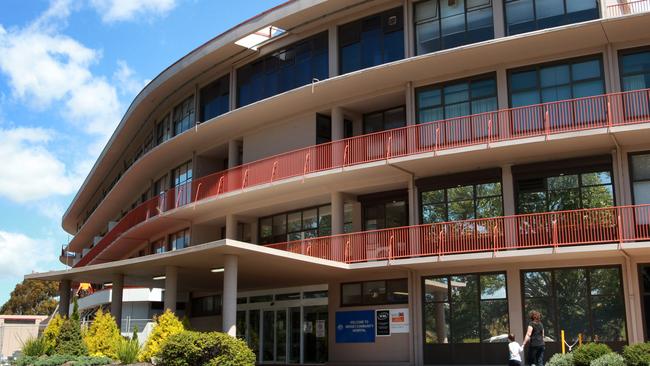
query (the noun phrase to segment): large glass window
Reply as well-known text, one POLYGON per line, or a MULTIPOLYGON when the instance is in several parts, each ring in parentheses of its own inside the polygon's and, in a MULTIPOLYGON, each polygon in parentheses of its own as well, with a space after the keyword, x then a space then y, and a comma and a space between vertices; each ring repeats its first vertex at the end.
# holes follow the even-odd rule
POLYGON ((524 302, 524 320, 532 310, 541 312, 547 342, 559 342, 560 331, 564 330, 568 343, 572 343, 581 335, 585 341, 614 342, 626 340, 625 306, 622 291, 623 287, 619 267, 596 267, 525 271, 522 272, 522 283, 524 302))
POLYGON ((203 122, 225 113, 229 111, 229 75, 225 75, 202 88, 200 92, 200 121, 203 122))
POLYGON ((327 31, 301 41, 253 62, 237 70, 237 106, 241 107, 286 91, 311 83, 313 79, 324 80, 329 76, 328 63, 328 40, 327 31))
POLYGON ((428 223, 454 221, 482 218, 498 217, 503 215, 502 194, 501 182, 492 182, 490 183, 462 185, 450 187, 422 191, 421 195, 422 223, 428 223))
POLYGON ((408 284, 407 279, 394 279, 392 280, 380 280, 352 283, 346 283, 341 285, 341 306, 347 306, 373 305, 394 304, 403 304, 408 302, 408 284))
POLYGON ((190 245, 190 232, 188 228, 183 230, 179 231, 170 235, 170 239, 169 242, 170 246, 170 250, 177 250, 185 248, 190 245))
POLYGON ((624 91, 629 91, 650 88, 650 50, 645 50, 641 51, 635 51, 631 52, 627 51, 621 53, 619 57, 620 63, 621 86, 624 91))
POLYGON ((434 344, 493 343, 494 339, 509 334, 508 303, 507 304, 506 273, 492 273, 490 274, 468 274, 448 276, 436 276, 423 278, 424 296, 424 320, 425 344, 434 344))
POLYGON ((642 154, 635 154, 630 156, 630 166, 632 185, 634 204, 650 204, 650 153, 644 153, 642 154))
POLYGON ((289 212, 262 218, 260 220, 260 243, 265 244, 306 239, 322 236, 326 236, 331 234, 331 205, 326 205, 318 207, 289 212))
POLYGON ((399 7, 350 23, 340 26, 338 30, 340 75, 362 69, 398 60, 404 58, 403 10, 399 7))
POLYGON ((176 204, 179 206, 185 205, 191 201, 191 194, 192 168, 192 162, 188 161, 178 167, 172 171, 172 185, 175 190, 174 204, 176 204))
POLYGON ((542 29, 595 19, 599 18, 599 1, 595 0, 505 0, 506 31, 508 35, 512 35, 542 29))
POLYGON ((478 42, 494 38, 492 7, 492 0, 430 0, 416 2, 414 6, 416 49, 418 55, 478 42))
POLYGON ((469 79, 458 81, 453 81, 435 85, 418 88, 416 91, 417 115, 417 119, 418 123, 424 123, 492 111, 498 109, 497 100, 497 90, 495 77, 491 75, 489 76, 481 76, 469 79))
POLYGON ((171 129, 169 121, 169 114, 166 114, 160 121, 156 123, 155 131, 156 145, 159 145, 171 137, 171 129))
POLYGON ((173 115, 173 132, 174 136, 175 136, 189 129, 194 126, 195 120, 195 115, 194 96, 190 96, 174 108, 173 115))
POLYGON ((393 108, 386 110, 365 114, 363 117, 363 130, 364 134, 372 133, 391 129, 403 127, 406 125, 406 114, 404 105, 399 107, 393 108))
POLYGON ((408 209, 407 198, 400 193, 394 192, 389 192, 386 196, 378 195, 372 195, 367 198, 361 197, 363 220, 363 230, 374 230, 406 226, 408 225, 408 209))
MULTIPOLYGON (((212 316, 221 315, 222 304, 220 295, 214 295, 210 296, 206 296, 191 299, 191 309, 193 317, 212 316)), ((242 331, 245 330, 245 325, 242 329, 242 331)), ((244 314, 244 321, 245 319, 245 312, 244 314)), ((238 322, 240 320, 238 316, 238 322)))

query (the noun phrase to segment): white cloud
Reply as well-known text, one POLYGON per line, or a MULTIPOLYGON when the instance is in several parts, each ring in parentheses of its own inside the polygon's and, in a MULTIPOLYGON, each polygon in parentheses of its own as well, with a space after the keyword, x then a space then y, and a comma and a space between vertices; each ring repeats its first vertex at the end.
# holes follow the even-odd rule
POLYGON ((82 172, 71 172, 67 170, 65 164, 55 156, 52 152, 47 149, 54 135, 52 131, 39 128, 30 128, 20 127, 11 129, 0 129, 0 159, 4 164, 3 177, 0 181, 0 195, 18 203, 31 202, 54 196, 71 194, 78 188, 84 176, 82 172))
POLYGON ((118 68, 114 73, 113 77, 120 87, 120 92, 126 97, 130 99, 134 97, 144 88, 148 82, 147 80, 143 81, 138 81, 135 77, 135 72, 128 65, 126 61, 122 60, 117 61, 118 68))
POLYGON ((91 4, 101 16, 104 22, 109 23, 120 21, 126 21, 133 20, 140 17, 157 17, 164 16, 177 6, 177 0, 91 0, 91 4))
POLYGON ((56 244, 50 239, 39 239, 31 238, 21 233, 15 233, 4 231, 0 231, 0 277, 3 281, 17 277, 21 277, 25 274, 34 271, 42 270, 41 267, 47 265, 57 254, 56 244))

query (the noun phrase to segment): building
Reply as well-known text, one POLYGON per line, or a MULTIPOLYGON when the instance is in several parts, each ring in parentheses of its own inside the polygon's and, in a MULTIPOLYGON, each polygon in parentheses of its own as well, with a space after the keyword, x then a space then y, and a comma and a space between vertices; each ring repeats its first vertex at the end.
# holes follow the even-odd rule
POLYGON ((15 356, 21 350, 24 343, 30 339, 35 338, 39 335, 39 331, 41 324, 49 317, 37 315, 0 315, 0 361, 4 361, 15 356))
POLYGON ((112 283, 111 312, 121 318, 124 287, 161 288, 164 308, 185 313, 196 328, 222 330, 247 341, 262 363, 392 364, 502 364, 505 353, 504 335, 511 331, 521 341, 530 309, 542 311, 548 338, 548 356, 559 350, 561 330, 570 344, 579 337, 604 342, 616 348, 648 339, 650 281, 650 0, 354 0, 344 1, 294 0, 264 12, 205 43, 162 72, 135 99, 63 218, 63 228, 74 235, 66 250, 74 255, 73 269, 25 276, 29 278, 61 281, 63 303, 67 303, 71 282, 112 283))

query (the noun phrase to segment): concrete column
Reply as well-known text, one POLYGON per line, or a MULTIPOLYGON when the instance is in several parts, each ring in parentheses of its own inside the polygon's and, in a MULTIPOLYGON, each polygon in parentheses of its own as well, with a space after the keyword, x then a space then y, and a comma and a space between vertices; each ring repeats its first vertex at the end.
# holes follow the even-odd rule
POLYGON ((404 16, 403 14, 404 44, 404 48, 405 58, 411 57, 415 55, 414 45, 415 43, 415 39, 413 23, 413 6, 411 0, 403 0, 403 8, 404 16))
POLYGON ((256 244, 260 243, 259 242, 259 221, 256 219, 252 221, 250 225, 251 229, 251 243, 256 244))
POLYGON ((167 266, 165 269, 165 281, 164 304, 164 309, 167 310, 168 309, 172 312, 176 312, 176 308, 178 288, 178 268, 173 266, 167 266))
POLYGON ((121 330, 122 320, 123 292, 124 284, 124 274, 114 274, 112 282, 111 299, 111 306, 110 308, 111 314, 115 319, 118 326, 121 330))
POLYGON ((498 67, 497 72, 497 87, 498 109, 506 109, 509 107, 508 92, 508 87, 507 70, 503 67, 498 67))
POLYGON ((338 63, 338 27, 335 25, 333 25, 328 28, 328 52, 329 58, 328 62, 329 66, 329 78, 334 77, 339 74, 338 69, 339 64, 338 63))
POLYGON ((70 280, 61 280, 59 284, 59 294, 60 298, 59 305, 59 309, 58 311, 60 315, 65 317, 69 316, 70 308, 71 283, 70 280))
POLYGON ((518 267, 517 268, 513 266, 507 269, 507 274, 508 306, 508 313, 510 325, 510 331, 519 342, 523 341, 524 333, 524 328, 523 317, 527 315, 523 313, 524 309, 522 304, 521 285, 518 267))
POLYGON ((408 212, 409 216, 408 221, 410 226, 419 225, 418 198, 417 188, 415 184, 414 177, 410 177, 408 184, 408 212))
POLYGON ((359 232, 361 231, 363 227, 362 219, 362 206, 360 202, 354 202, 353 205, 353 218, 352 220, 353 232, 359 232))
POLYGON ((226 239, 238 240, 237 233, 237 220, 236 216, 232 214, 228 214, 226 217, 226 239))
POLYGON ((237 166, 241 164, 241 162, 239 158, 239 141, 235 140, 230 140, 228 146, 228 168, 232 168, 237 166))
POLYGON ((417 121, 415 106, 415 92, 413 87, 413 83, 409 81, 406 83, 405 92, 406 116, 406 126, 415 125, 417 121))
POLYGON ((331 210, 332 218, 331 216, 332 224, 332 235, 343 234, 344 230, 344 200, 343 193, 339 192, 331 192, 331 210))
POLYGON ((333 107, 331 111, 331 137, 332 141, 340 140, 344 138, 344 113, 342 107, 333 107))
POLYGON ((506 35, 505 28, 505 21, 504 4, 504 0, 494 0, 492 4, 493 10, 494 37, 497 38, 503 37, 506 35))
POLYGON ((238 257, 233 255, 226 255, 224 258, 224 268, 222 304, 222 331, 233 337, 236 337, 236 323, 237 301, 237 287, 238 265, 238 257))
MULTIPOLYGON (((516 200, 511 165, 504 165, 501 167, 502 175, 501 182, 502 186, 503 208, 503 212, 505 216, 511 216, 516 214, 516 200)), ((505 241, 506 246, 516 246, 517 242, 517 224, 516 220, 512 218, 509 218, 504 221, 505 241)))

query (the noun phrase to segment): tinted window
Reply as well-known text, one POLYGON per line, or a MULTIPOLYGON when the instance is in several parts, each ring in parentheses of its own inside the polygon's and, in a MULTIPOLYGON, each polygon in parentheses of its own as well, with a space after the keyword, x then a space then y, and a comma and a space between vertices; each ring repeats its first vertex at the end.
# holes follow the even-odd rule
POLYGON ((621 86, 624 91, 628 91, 642 89, 650 88, 650 50, 641 51, 632 53, 627 53, 620 56, 620 60, 621 86))
POLYGON ((226 75, 202 88, 200 94, 200 121, 203 122, 225 113, 229 111, 229 75, 226 75))
POLYGON ((595 19, 599 17, 598 0, 505 0, 506 31, 508 35, 512 35, 552 27, 595 19))
POLYGON ((417 108, 418 112, 417 117, 418 123, 422 123, 492 111, 497 109, 497 92, 496 81, 494 77, 480 77, 466 80, 450 82, 419 88, 416 91, 417 108))

